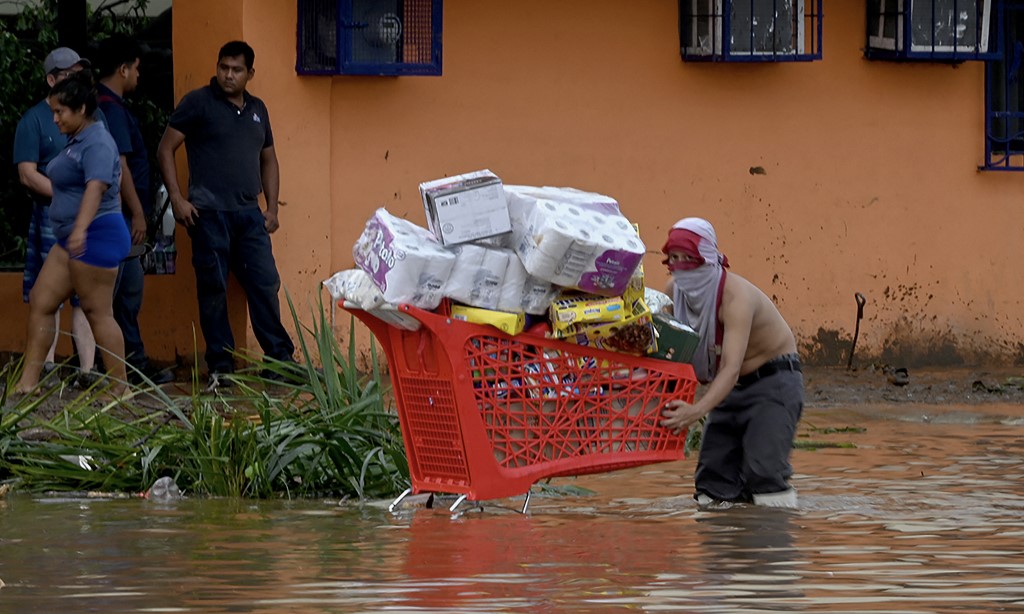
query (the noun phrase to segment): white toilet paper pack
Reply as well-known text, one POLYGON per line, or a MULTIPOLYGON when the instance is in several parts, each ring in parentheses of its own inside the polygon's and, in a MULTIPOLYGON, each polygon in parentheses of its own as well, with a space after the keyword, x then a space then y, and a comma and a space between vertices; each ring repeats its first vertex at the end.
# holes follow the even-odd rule
POLYGON ((558 285, 577 288, 586 292, 608 296, 621 295, 641 261, 646 248, 633 226, 620 212, 617 202, 610 197, 569 188, 505 186, 513 232, 515 249, 529 274, 558 285))
POLYGON ((558 294, 559 289, 548 281, 530 275, 517 255, 511 251, 513 257, 510 261, 507 269, 498 304, 497 309, 503 311, 528 313, 534 315, 542 315, 546 313, 551 303, 558 294))
POLYGON ((506 272, 512 260, 518 260, 516 254, 510 250, 494 248, 473 243, 468 243, 447 248, 456 256, 454 265, 444 290, 445 295, 460 302, 479 308, 493 310, 498 309, 499 300, 504 287, 506 272))
POLYGON ((444 297, 445 287, 455 262, 455 255, 443 248, 427 230, 388 213, 384 208, 379 208, 367 222, 363 232, 353 247, 353 255, 357 266, 369 274, 387 302, 392 303, 407 303, 428 310, 435 309, 444 297))

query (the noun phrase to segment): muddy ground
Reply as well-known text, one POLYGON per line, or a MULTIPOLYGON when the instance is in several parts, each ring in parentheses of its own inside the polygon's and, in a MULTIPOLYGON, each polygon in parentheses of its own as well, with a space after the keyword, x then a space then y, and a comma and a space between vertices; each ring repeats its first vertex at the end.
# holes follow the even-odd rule
POLYGON ((869 367, 852 370, 840 368, 806 367, 804 372, 808 407, 823 407, 866 404, 908 404, 969 405, 989 403, 1024 403, 1024 367, 1010 367, 990 368, 972 367, 908 369, 906 385, 898 385, 899 378, 893 377, 889 369, 869 367))

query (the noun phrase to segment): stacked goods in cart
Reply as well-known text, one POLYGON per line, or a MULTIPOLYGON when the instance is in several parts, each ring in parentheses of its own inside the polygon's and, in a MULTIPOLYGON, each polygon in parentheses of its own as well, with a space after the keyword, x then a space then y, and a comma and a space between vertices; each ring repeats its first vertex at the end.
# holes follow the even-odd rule
POLYGON ((399 420, 409 462, 411 492, 448 492, 478 500, 525 494, 538 479, 606 471, 683 458, 686 436, 661 427, 661 409, 673 401, 692 402, 697 383, 689 362, 697 343, 697 333, 665 312, 670 298, 645 286, 642 259, 646 250, 638 231, 611 197, 569 188, 507 186, 486 170, 420 184, 427 227, 396 217, 381 207, 371 216, 352 249, 356 268, 338 273, 323 283, 382 343, 389 364, 399 420))
POLYGON ((611 197, 578 189, 505 185, 489 169, 420 184, 427 228, 395 216, 383 208, 376 210, 352 249, 357 269, 339 272, 325 283, 332 295, 399 328, 417 327, 418 322, 400 316, 396 306, 406 304, 472 323, 489 325, 506 334, 543 331, 548 337, 598 349, 688 363, 698 342, 695 331, 666 312, 668 296, 645 287, 642 259, 646 249, 636 226, 621 213, 618 203, 611 197))

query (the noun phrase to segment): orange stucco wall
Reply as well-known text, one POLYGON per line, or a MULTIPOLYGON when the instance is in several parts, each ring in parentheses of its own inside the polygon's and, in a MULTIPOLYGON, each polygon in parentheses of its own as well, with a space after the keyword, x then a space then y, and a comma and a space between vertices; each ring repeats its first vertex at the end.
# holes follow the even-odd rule
MULTIPOLYGON (((1005 362, 1021 358, 1023 291, 1013 270, 1021 258, 1022 176, 978 171, 983 155, 984 67, 980 62, 951 65, 874 62, 863 59, 864 11, 862 1, 826 3, 823 61, 809 63, 737 65, 684 63, 679 57, 676 2, 669 0, 446 0, 444 8, 444 75, 440 77, 300 77, 294 74, 296 3, 277 0, 175 1, 174 6, 175 86, 179 96, 212 76, 217 47, 230 38, 245 38, 256 48, 256 77, 250 87, 270 107, 282 172, 282 228, 273 239, 284 284, 304 314, 309 312, 324 277, 352 265, 351 248, 365 221, 379 205, 423 224, 417 185, 421 181, 488 167, 509 183, 570 186, 615 196, 647 242, 649 286, 661 288, 666 280, 658 252, 667 227, 680 217, 699 214, 713 221, 733 268, 772 295, 799 337, 805 357, 829 364, 844 363, 856 317, 855 291, 868 297, 857 356, 921 364, 1005 362)), ((177 277, 148 282, 144 322, 147 343, 157 357, 191 353, 194 291, 185 235, 177 277)), ((7 331, 0 343, 18 348, 19 335, 7 331)), ((234 316, 241 330, 245 315, 237 299, 234 316)), ((6 299, 12 285, 4 278, 0 290, 6 299)))

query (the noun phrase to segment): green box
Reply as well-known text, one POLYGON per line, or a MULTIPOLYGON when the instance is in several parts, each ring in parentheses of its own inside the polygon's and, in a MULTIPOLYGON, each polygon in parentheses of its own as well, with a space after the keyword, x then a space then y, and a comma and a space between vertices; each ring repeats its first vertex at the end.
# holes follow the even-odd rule
POLYGON ((700 340, 699 334, 687 325, 664 313, 653 314, 654 325, 657 338, 657 350, 649 356, 685 363, 690 363, 697 348, 700 340))

